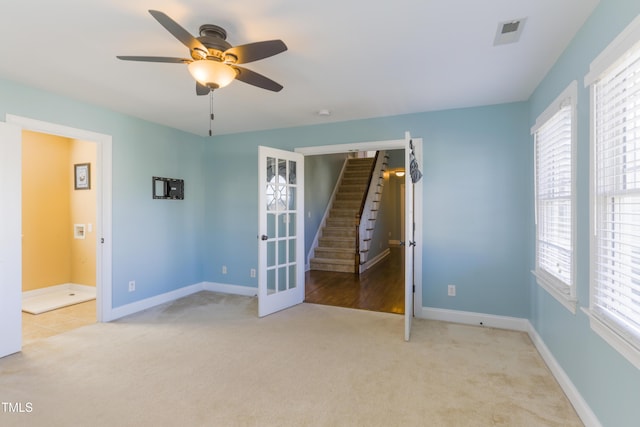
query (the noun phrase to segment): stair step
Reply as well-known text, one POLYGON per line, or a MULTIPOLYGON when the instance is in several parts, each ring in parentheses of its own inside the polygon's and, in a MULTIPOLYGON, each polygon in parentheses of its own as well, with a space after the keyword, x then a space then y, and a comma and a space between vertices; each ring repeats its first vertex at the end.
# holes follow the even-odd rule
POLYGON ((366 183, 358 184, 345 184, 343 179, 343 181, 338 189, 338 193, 344 192, 345 193, 358 193, 362 194, 365 190, 367 188, 366 183))
POLYGON ((368 175, 357 177, 344 176, 341 181, 341 185, 357 185, 364 186, 366 187, 368 180, 368 175))
POLYGON ((358 209, 340 209, 332 208, 330 212, 330 218, 348 218, 355 219, 356 214, 358 211, 358 209))
POLYGON ((363 196, 364 190, 360 190, 362 191, 354 191, 356 192, 348 191, 339 191, 336 195, 336 200, 356 200, 360 201, 361 200, 363 196))
POLYGON ((361 199, 359 200, 348 200, 344 199, 346 200, 335 200, 332 206, 333 208, 340 209, 359 209, 361 204, 361 199))
POLYGON ((327 226, 338 227, 348 227, 355 228, 355 217, 328 217, 326 223, 327 226))
POLYGON ((355 258, 355 254, 353 250, 348 249, 344 248, 330 248, 318 246, 314 251, 315 258, 328 259, 338 259, 349 260, 354 263, 355 258))
POLYGON ((366 170, 362 169, 364 170, 345 170, 344 174, 343 175, 343 179, 351 178, 355 178, 368 179, 370 175, 370 170, 366 170))
POLYGON ((340 272, 355 273, 355 266, 353 260, 338 260, 328 259, 314 258, 310 260, 310 266, 312 270, 333 271, 340 272))
POLYGON ((353 227, 345 227, 325 226, 322 231, 322 237, 348 237, 355 238, 356 232, 355 226, 353 227))
POLYGON ((368 164, 370 166, 376 158, 370 157, 366 158, 352 158, 348 159, 347 166, 353 165, 364 165, 368 164))
POLYGON ((327 248, 339 248, 350 249, 355 252, 355 238, 328 237, 321 237, 317 240, 319 241, 319 246, 327 248))

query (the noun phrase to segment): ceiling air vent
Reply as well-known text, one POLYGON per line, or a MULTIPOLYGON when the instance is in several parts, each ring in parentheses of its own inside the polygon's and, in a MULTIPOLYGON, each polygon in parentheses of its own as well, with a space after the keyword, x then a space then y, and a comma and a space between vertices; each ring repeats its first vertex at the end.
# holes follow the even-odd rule
POLYGON ((513 43, 518 42, 526 21, 526 18, 521 18, 523 19, 512 20, 499 23, 498 25, 494 42, 494 46, 513 43))

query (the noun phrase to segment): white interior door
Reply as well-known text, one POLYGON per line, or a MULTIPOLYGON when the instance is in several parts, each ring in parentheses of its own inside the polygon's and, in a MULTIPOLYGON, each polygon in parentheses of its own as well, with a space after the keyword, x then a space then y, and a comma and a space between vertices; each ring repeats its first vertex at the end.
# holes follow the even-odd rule
POLYGON ((297 153, 259 146, 259 233, 258 237, 259 255, 258 295, 259 299, 259 316, 261 317, 303 302, 305 293, 304 286, 305 263, 304 258, 304 156, 297 153))
POLYGON ((414 207, 414 184, 412 183, 410 171, 410 156, 411 152, 410 143, 410 137, 407 133, 406 138, 405 149, 405 191, 405 233, 404 237, 405 245, 405 330, 404 337, 407 342, 410 338, 412 318, 414 313, 414 260, 415 244, 414 207))
POLYGON ((21 127, 0 122, 0 185, 2 189, 2 199, 0 203, 0 357, 20 351, 22 342, 22 324, 21 309, 22 299, 21 209, 21 127))

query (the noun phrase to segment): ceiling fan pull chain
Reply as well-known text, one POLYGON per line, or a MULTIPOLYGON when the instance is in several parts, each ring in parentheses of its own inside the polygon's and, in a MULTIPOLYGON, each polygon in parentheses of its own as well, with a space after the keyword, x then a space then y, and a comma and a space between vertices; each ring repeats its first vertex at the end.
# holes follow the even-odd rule
POLYGON ((212 124, 214 119, 213 106, 213 90, 211 90, 209 94, 210 94, 210 123, 209 136, 212 136, 212 124))

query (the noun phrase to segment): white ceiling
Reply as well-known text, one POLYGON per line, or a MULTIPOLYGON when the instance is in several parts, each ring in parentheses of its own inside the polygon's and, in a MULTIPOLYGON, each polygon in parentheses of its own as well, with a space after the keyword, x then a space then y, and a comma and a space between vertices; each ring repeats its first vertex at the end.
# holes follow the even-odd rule
POLYGON ((233 45, 281 38, 290 49, 280 55, 245 65, 285 86, 278 94, 238 82, 214 92, 214 133, 222 134, 484 105, 526 100, 596 6, 599 0, 326 0, 314 2, 285 0, 0 0, 0 77, 200 135, 208 135, 209 97, 195 95, 195 85, 185 65, 120 61, 115 55, 139 55, 189 57, 188 50, 148 13, 148 8, 163 11, 196 37, 200 25, 207 23, 223 26, 228 32, 227 40, 233 45), (527 18, 519 43, 493 47, 498 22, 527 18), (331 117, 322 117, 316 113, 323 108, 331 111, 331 117))

